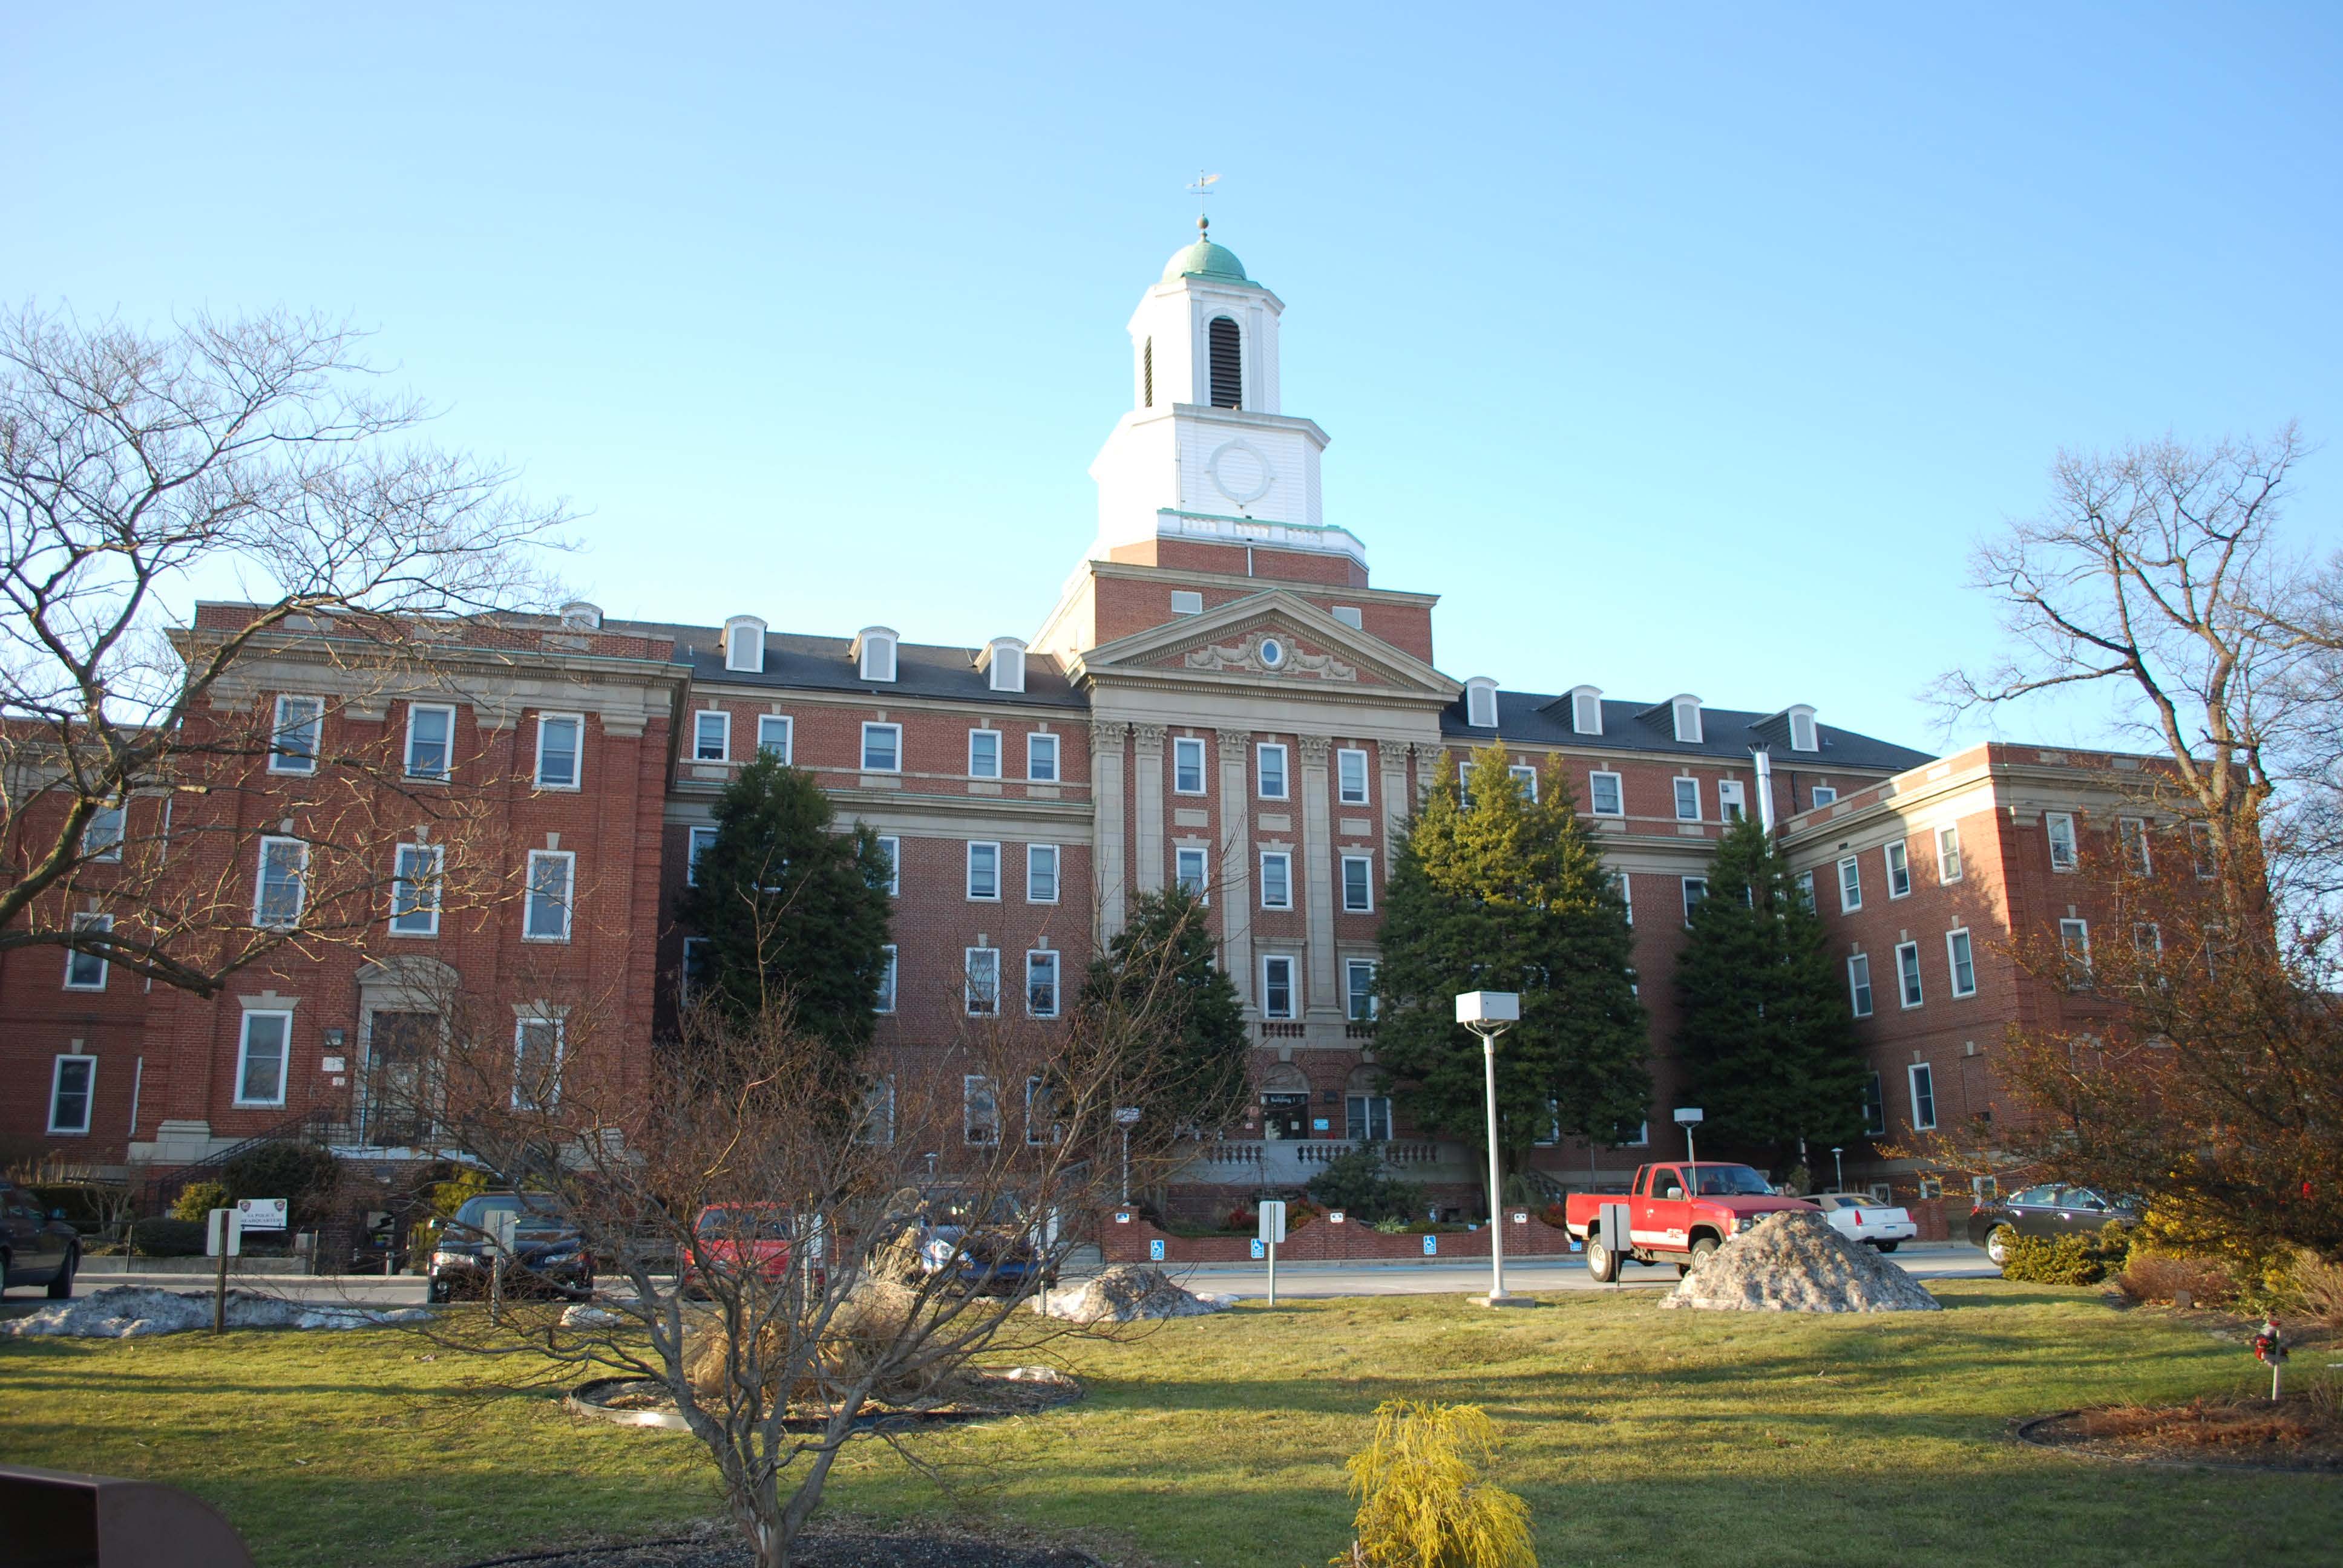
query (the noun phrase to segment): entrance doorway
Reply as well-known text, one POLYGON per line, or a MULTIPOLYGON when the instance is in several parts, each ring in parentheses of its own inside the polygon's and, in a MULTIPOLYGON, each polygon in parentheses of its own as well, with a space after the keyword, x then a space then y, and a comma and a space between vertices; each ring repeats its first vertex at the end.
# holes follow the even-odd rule
POLYGON ((1263 1120, 1263 1137, 1267 1141, 1307 1139, 1310 1097, 1306 1091, 1297 1092, 1265 1092, 1261 1096, 1263 1120))

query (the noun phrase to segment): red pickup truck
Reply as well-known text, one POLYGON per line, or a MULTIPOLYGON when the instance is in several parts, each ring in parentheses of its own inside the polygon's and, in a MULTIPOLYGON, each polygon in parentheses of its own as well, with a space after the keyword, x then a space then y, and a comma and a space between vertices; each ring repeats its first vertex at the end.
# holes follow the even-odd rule
POLYGON ((1598 1230, 1600 1210, 1608 1204, 1626 1207, 1629 1254, 1644 1262, 1674 1261, 1684 1273, 1731 1236, 1751 1228, 1766 1213, 1790 1210, 1816 1211, 1816 1205, 1797 1198, 1775 1194, 1759 1172, 1744 1164, 1714 1161, 1683 1161, 1642 1166, 1629 1193, 1569 1193, 1565 1201, 1565 1220, 1572 1237, 1584 1240, 1589 1271, 1599 1282, 1615 1281, 1624 1259, 1603 1245, 1598 1230))

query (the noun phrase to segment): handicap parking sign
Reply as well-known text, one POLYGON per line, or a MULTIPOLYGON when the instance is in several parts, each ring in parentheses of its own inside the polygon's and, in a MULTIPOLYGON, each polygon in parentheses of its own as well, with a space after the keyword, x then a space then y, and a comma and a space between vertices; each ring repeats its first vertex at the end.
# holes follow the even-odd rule
POLYGON ((1250 1242, 1252 1258, 1258 1260, 1265 1257, 1265 1248, 1263 1242, 1258 1239, 1254 1239, 1250 1242))
POLYGON ((1426 1232, 1423 1239, 1423 1250, 1424 1254, 1428 1256, 1437 1255, 1437 1235, 1426 1232))
POLYGON ((1151 1239, 1149 1243, 1151 1261, 1162 1261, 1165 1257, 1165 1241, 1161 1239, 1151 1239))

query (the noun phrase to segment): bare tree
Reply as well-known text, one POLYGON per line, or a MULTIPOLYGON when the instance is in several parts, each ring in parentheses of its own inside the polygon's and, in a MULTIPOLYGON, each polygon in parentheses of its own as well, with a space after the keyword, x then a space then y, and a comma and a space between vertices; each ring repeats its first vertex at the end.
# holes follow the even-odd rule
MULTIPOLYGON (((38 945, 82 952, 201 995, 286 941, 324 940, 338 890, 377 910, 381 857, 359 849, 376 835, 375 803, 347 782, 357 772, 398 786, 383 758, 320 756, 318 738, 331 709, 437 675, 435 634, 448 619, 537 603, 548 591, 529 546, 548 542, 563 514, 518 498, 507 471, 415 440, 427 408, 378 389, 349 326, 281 313, 228 321, 201 316, 162 335, 25 306, 0 323, 0 950, 38 945), (277 826, 235 801, 263 787, 300 787, 297 836, 313 849, 282 857, 306 918, 287 922, 255 906, 252 849, 277 826), (262 658, 288 652, 342 673, 315 706, 283 711, 240 678, 262 658), (238 594, 246 602, 194 614, 196 594, 238 594)), ((463 814, 435 799, 425 811, 463 814)))

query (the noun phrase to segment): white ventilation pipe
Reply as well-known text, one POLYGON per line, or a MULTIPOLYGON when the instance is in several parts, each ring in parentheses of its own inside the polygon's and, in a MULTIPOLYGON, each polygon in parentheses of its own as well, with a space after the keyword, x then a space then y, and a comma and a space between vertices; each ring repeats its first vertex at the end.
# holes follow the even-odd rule
POLYGON ((1761 745, 1752 747, 1751 751, 1755 771, 1755 783, 1761 825, 1769 833, 1775 829, 1775 809, 1771 789, 1770 749, 1761 745))

